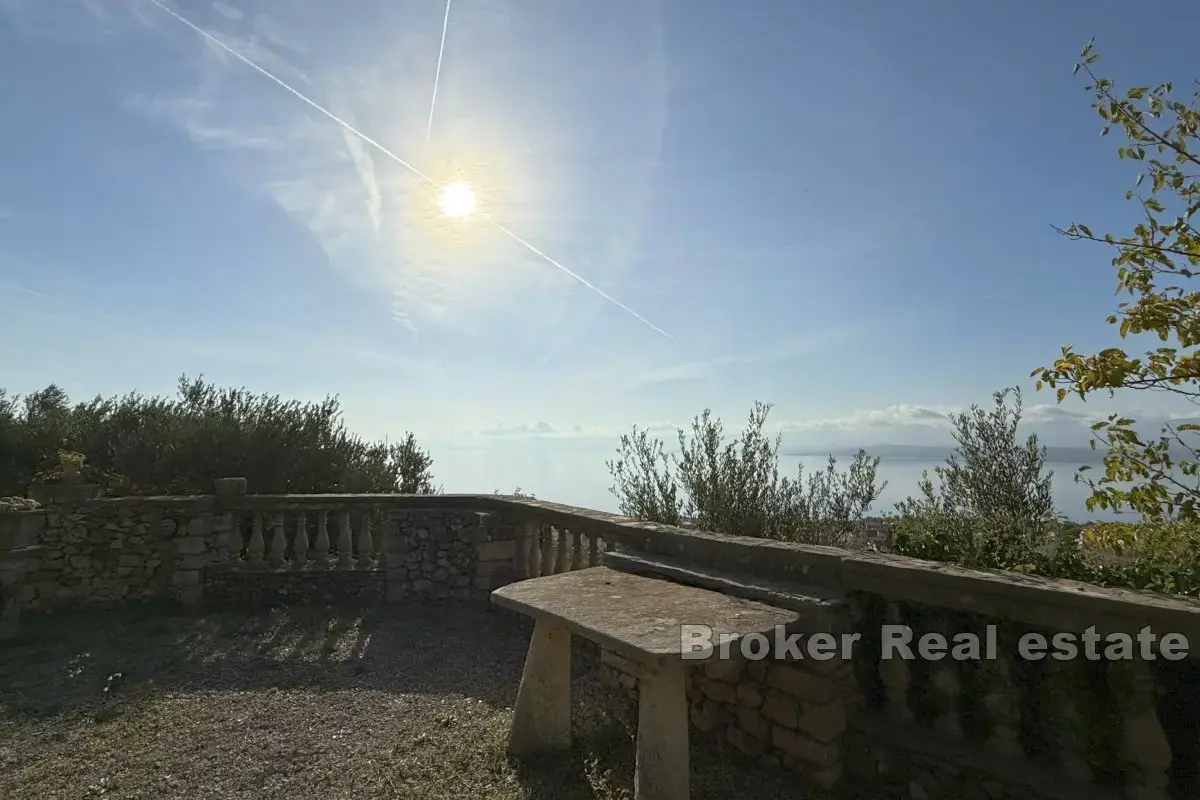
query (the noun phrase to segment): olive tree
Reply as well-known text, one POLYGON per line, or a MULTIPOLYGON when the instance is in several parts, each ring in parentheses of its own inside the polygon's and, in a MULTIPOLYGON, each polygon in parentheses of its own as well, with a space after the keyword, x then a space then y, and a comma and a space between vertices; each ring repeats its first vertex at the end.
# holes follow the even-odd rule
POLYGON ((892 525, 887 543, 888 549, 907 555, 974 566, 1009 568, 1026 564, 1046 546, 1046 538, 1056 520, 1051 493, 1052 471, 1046 470, 1046 451, 1034 433, 1022 441, 1018 434, 1022 407, 1019 388, 994 393, 994 407, 989 411, 973 405, 969 411, 950 416, 957 448, 944 465, 935 468, 936 484, 926 470, 918 486, 919 496, 897 503, 898 518, 892 525), (1007 404, 1010 392, 1015 400, 1012 408, 1007 404))
POLYGON ((829 544, 850 543, 859 523, 886 486, 877 482, 878 461, 859 451, 848 470, 840 473, 832 456, 825 469, 805 477, 801 466, 793 479, 780 474, 778 456, 781 435, 771 439, 763 431, 771 405, 756 403, 739 438, 727 443, 722 422, 707 409, 694 419, 690 434, 678 430, 678 455, 667 454, 662 441, 635 427, 632 433, 621 437, 618 458, 606 463, 615 483, 611 490, 618 499, 621 513, 641 519, 676 525, 686 518, 703 529, 740 535, 829 544))

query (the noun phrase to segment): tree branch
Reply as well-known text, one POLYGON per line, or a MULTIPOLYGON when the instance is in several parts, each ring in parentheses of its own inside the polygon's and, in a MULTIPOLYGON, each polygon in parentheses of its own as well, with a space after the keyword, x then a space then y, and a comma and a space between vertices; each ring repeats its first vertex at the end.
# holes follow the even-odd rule
POLYGON ((1182 148, 1164 137, 1127 112, 1122 102, 1115 99, 1111 93, 1100 85, 1100 81, 1085 63, 1083 68, 1094 83, 1096 93, 1119 109, 1119 113, 1131 123, 1136 126, 1157 143, 1170 149, 1182 158, 1200 166, 1200 158, 1191 154, 1188 150, 1182 148))
POLYGON ((1140 248, 1178 255, 1191 258, 1200 257, 1200 252, 1187 251, 1163 246, 1147 245, 1117 240, 1108 240, 1104 238, 1085 234, 1077 231, 1073 232, 1063 229, 1051 223, 1050 227, 1060 234, 1073 239, 1086 240, 1117 247, 1140 248))

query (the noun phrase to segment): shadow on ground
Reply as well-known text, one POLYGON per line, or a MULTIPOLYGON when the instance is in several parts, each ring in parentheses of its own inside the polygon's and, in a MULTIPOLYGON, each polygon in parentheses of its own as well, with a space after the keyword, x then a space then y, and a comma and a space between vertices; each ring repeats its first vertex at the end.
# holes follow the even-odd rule
POLYGON ((506 614, 465 605, 431 605, 397 611, 355 611, 332 608, 294 609, 251 614, 227 613, 193 616, 155 608, 26 617, 24 637, 7 648, 9 666, 0 665, 0 677, 18 696, 13 710, 58 714, 90 703, 116 673, 125 691, 148 681, 161 688, 253 691, 266 688, 300 688, 341 691, 360 688, 402 693, 453 694, 476 697, 498 706, 511 704, 510 689, 518 682, 530 626, 506 614), (28 705, 19 699, 32 689, 37 699, 28 705))
MULTIPOLYGON (((577 655, 575 666, 575 747, 570 757, 518 763, 505 758, 504 746, 531 626, 515 616, 463 603, 387 607, 366 612, 327 608, 290 609, 253 614, 226 612, 195 616, 153 607, 26 617, 26 637, 6 646, 0 665, 0 777, 0 795, 7 798, 217 796, 228 797, 413 798, 465 797, 608 800, 631 797, 633 709, 599 680, 593 661, 577 655)), ((758 769, 701 741, 693 746, 694 798, 800 798, 790 779, 758 769)))

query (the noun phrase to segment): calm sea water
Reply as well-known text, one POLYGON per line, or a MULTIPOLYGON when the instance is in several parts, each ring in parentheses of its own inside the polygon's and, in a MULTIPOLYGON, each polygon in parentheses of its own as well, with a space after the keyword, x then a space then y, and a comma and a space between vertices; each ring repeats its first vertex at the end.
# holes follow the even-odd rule
MULTIPOLYGON (((612 481, 604 462, 614 455, 615 443, 544 439, 518 441, 498 441, 474 446, 459 444, 431 448, 435 457, 434 472, 447 492, 511 492, 517 487, 542 499, 612 512, 617 510, 615 498, 609 491, 612 481)), ((932 471, 944 461, 898 458, 881 460, 878 477, 888 485, 872 509, 872 515, 891 512, 898 501, 917 494, 917 485, 924 470, 932 471)), ((1076 521, 1115 518, 1111 513, 1087 511, 1085 502, 1091 491, 1073 480, 1079 464, 1051 463, 1053 496, 1059 512, 1076 521)), ((824 468, 827 459, 815 456, 780 456, 780 472, 792 476, 802 464, 806 473, 824 468)), ((849 459, 839 459, 839 467, 847 464, 849 459)))

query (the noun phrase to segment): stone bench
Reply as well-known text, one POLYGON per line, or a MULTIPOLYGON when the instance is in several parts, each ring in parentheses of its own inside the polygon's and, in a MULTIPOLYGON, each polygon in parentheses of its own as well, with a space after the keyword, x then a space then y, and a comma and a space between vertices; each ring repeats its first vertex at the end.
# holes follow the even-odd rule
POLYGON ((635 779, 636 800, 687 800, 690 791, 689 724, 685 668, 705 660, 684 646, 683 625, 704 625, 712 629, 713 638, 771 632, 796 621, 798 613, 705 589, 598 567, 513 583, 492 592, 493 604, 534 618, 535 626, 518 692, 508 752, 517 757, 566 751, 571 745, 571 634, 575 634, 636 663, 640 670, 635 779))

